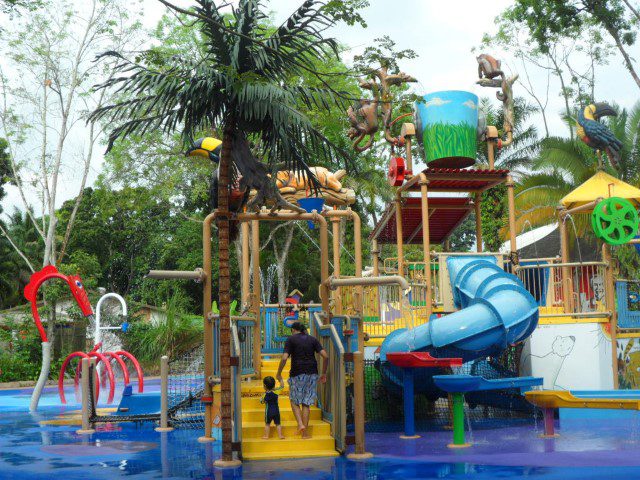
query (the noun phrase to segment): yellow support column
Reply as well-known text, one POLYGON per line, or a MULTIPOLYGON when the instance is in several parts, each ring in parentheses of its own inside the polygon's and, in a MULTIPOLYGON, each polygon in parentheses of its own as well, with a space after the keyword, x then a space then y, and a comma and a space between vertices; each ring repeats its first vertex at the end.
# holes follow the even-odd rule
POLYGON ((260 275, 260 250, 259 221, 254 219, 251 223, 251 248, 253 289, 251 293, 251 300, 252 306, 251 310, 256 320, 256 324, 253 332, 254 340, 254 368, 258 378, 260 378, 261 372, 261 324, 260 299, 261 288, 260 275))
POLYGON ((402 213, 402 195, 400 191, 397 195, 395 202, 396 221, 397 251, 398 267, 397 267, 399 275, 404 275, 404 269, 403 246, 403 236, 402 213))

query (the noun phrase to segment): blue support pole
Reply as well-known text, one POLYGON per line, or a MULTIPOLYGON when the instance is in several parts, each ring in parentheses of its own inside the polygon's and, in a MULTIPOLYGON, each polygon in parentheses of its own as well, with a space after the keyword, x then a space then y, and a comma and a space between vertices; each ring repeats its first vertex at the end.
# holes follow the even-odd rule
POLYGON ((403 395, 404 417, 404 435, 399 436, 402 439, 412 439, 419 438, 419 436, 415 434, 415 421, 414 388, 414 372, 412 368, 403 368, 403 395))

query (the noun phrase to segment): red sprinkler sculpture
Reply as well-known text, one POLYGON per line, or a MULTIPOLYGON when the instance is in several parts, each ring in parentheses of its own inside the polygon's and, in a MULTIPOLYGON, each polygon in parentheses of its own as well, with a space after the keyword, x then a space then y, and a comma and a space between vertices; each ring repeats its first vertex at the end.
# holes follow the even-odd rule
MULTIPOLYGON (((49 265, 31 276, 29 284, 25 287, 24 296, 30 303, 33 317, 42 341, 43 359, 40 375, 31 399, 30 410, 35 411, 38 405, 40 396, 49 375, 51 355, 51 348, 38 311, 37 302, 38 291, 44 282, 56 278, 65 281, 68 285, 72 294, 84 316, 89 319, 93 319, 94 313, 85 289, 79 276, 68 276, 59 272, 55 266, 49 265)), ((97 358, 98 362, 104 364, 104 370, 109 381, 109 394, 107 402, 111 403, 113 399, 115 390, 115 378, 111 364, 112 359, 117 362, 123 373, 125 384, 129 384, 129 373, 121 355, 133 362, 139 381, 139 391, 143 392, 143 376, 139 363, 132 354, 123 351, 99 353, 102 344, 100 341, 90 353, 78 352, 73 352, 64 361, 61 370, 58 384, 60 396, 62 403, 66 403, 63 387, 65 369, 73 358, 97 358)), ((96 399, 99 395, 100 380, 96 381, 96 399)), ((75 382, 77 393, 79 372, 76 371, 75 382)))

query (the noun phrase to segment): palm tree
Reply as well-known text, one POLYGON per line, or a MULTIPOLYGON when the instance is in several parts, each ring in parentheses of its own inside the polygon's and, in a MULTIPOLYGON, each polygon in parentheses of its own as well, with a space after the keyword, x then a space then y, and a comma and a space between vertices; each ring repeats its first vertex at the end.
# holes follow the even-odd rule
MULTIPOLYGON (((104 54, 117 58, 120 75, 104 84, 100 88, 115 88, 123 100, 94 112, 91 118, 109 121, 116 126, 110 134, 108 149, 118 138, 159 130, 168 134, 181 129, 183 139, 188 142, 198 133, 216 128, 223 132, 222 150, 218 167, 219 186, 218 191, 219 287, 223 460, 231 460, 231 418, 230 395, 230 345, 229 200, 232 166, 242 175, 241 186, 256 189, 258 193, 251 207, 258 207, 268 201, 275 201, 277 207, 292 207, 281 198, 267 173, 279 164, 302 173, 313 183, 315 179, 304 161, 308 158, 333 160, 344 157, 296 106, 302 104, 310 108, 327 109, 336 104, 343 106, 343 97, 330 86, 331 77, 320 73, 313 67, 322 59, 337 56, 337 42, 324 37, 323 32, 334 23, 317 0, 307 0, 275 30, 267 28, 268 19, 259 0, 240 0, 237 7, 224 14, 213 0, 196 0, 197 6, 188 10, 180 8, 166 0, 158 0, 175 12, 189 16, 200 29, 206 52, 205 60, 193 61, 188 52, 166 59, 160 68, 153 53, 135 62, 114 51, 104 54), (320 87, 311 87, 290 78, 312 75, 320 81, 320 87), (267 166, 254 157, 249 146, 249 138, 260 147, 267 166)), ((207 382, 206 394, 212 393, 207 382)))
MULTIPOLYGON (((530 116, 537 112, 536 108, 521 98, 514 98, 514 116, 513 139, 512 143, 500 149, 496 150, 494 168, 499 169, 508 169, 516 176, 523 175, 531 165, 539 146, 538 132, 535 126, 526 123, 530 116)), ((485 117, 488 125, 504 125, 504 112, 502 108, 496 108, 495 104, 487 98, 481 98, 479 109, 485 117)), ((487 151, 485 147, 478 151, 477 163, 481 166, 488 168, 488 160, 487 151)))
MULTIPOLYGON (((601 168, 611 175, 636 185, 640 180, 640 101, 629 110, 622 109, 618 116, 608 118, 608 125, 614 134, 623 144, 618 170, 612 169, 606 160, 601 167, 595 152, 578 139, 551 137, 542 140, 538 157, 532 164, 532 173, 525 175, 521 180, 516 192, 516 207, 519 212, 517 221, 520 228, 526 223, 536 226, 548 224, 550 218, 554 218, 559 201, 570 192, 591 177, 601 168)), ((584 218, 577 217, 575 222, 579 233, 587 230, 588 224, 584 218)))

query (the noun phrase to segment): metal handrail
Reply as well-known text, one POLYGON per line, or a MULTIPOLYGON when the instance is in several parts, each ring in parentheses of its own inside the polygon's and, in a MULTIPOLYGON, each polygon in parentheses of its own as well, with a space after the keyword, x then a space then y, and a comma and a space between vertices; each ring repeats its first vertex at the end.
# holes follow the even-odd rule
POLYGON ((328 384, 319 384, 319 395, 323 418, 331 423, 331 430, 336 443, 336 449, 343 452, 346 448, 346 375, 344 359, 344 347, 334 325, 330 324, 323 324, 316 312, 313 316, 313 322, 315 333, 320 337, 321 341, 328 340, 330 348, 325 348, 329 356, 328 384), (330 398, 327 400, 325 393, 328 385, 330 398), (322 401, 327 401, 328 405, 322 401))
POLYGON ((514 268, 517 270, 547 268, 570 267, 593 266, 601 266, 606 267, 609 265, 605 262, 599 261, 592 261, 588 262, 578 262, 556 263, 541 264, 529 265, 519 265, 514 268))
MULTIPOLYGON (((241 391, 241 365, 232 366, 232 416, 234 420, 233 425, 233 442, 240 443, 242 440, 242 424, 241 391)), ((235 322, 231 322, 231 355, 240 358, 242 354, 238 332, 238 328, 235 322)))

